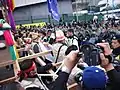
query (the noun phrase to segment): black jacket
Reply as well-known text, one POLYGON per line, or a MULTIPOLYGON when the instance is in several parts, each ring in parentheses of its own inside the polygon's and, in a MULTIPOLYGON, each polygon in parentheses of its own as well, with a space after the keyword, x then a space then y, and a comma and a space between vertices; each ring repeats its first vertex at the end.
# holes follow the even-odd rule
POLYGON ((107 74, 110 81, 110 84, 111 90, 120 90, 120 72, 116 72, 118 71, 114 69, 109 71, 108 70, 107 74))
POLYGON ((120 47, 119 47, 115 49, 114 48, 112 53, 116 56, 120 55, 120 47))
POLYGON ((50 90, 67 90, 67 83, 69 75, 69 74, 65 72, 61 72, 60 71, 59 76, 54 83, 50 90))

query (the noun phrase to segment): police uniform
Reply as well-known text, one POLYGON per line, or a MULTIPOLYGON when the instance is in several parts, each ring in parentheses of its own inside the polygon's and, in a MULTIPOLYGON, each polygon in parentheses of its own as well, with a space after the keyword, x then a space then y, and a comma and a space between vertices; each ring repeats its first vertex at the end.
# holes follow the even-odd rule
MULTIPOLYGON (((113 49, 113 53, 112 51, 113 55, 114 53, 115 59, 120 60, 120 47, 113 49)), ((113 38, 113 40, 120 40, 120 33, 119 35, 115 35, 113 38)))

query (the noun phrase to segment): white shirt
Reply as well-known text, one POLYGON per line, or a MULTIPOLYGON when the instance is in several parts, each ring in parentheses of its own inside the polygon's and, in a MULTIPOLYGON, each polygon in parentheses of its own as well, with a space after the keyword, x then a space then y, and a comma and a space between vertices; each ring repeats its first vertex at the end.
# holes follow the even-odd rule
POLYGON ((28 78, 24 80, 22 80, 21 84, 20 82, 21 85, 24 89, 32 87, 36 87, 41 89, 45 89, 44 88, 40 81, 36 78, 28 78))
MULTIPOLYGON (((56 60, 58 52, 59 49, 61 45, 63 45, 60 50, 57 62, 63 61, 65 57, 65 51, 66 51, 68 47, 67 46, 60 43, 55 43, 54 45, 53 43, 52 51, 53 49, 53 54, 55 58, 55 60, 56 60)), ((54 62, 55 62, 55 61, 54 60, 54 62)))

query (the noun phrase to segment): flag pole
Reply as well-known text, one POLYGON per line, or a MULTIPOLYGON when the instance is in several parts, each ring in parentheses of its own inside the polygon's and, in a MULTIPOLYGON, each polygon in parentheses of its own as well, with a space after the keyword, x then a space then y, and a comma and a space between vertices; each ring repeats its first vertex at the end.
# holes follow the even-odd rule
MULTIPOLYGON (((56 41, 56 32, 54 20, 53 20, 52 21, 53 27, 55 37, 54 41, 56 41)), ((52 14, 51 15, 52 18, 53 19, 52 14)))

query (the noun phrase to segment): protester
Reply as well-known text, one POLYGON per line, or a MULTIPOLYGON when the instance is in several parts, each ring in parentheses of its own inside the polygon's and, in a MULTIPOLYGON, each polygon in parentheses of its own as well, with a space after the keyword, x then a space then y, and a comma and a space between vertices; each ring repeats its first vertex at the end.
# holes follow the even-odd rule
POLYGON ((46 33, 44 31, 40 31, 40 37, 42 38, 40 38, 42 42, 47 42, 47 40, 46 33))
POLYGON ((50 37, 52 33, 52 31, 50 30, 48 30, 46 35, 47 37, 47 42, 51 41, 50 40, 50 37))
POLYGON ((49 70, 50 69, 55 65, 53 64, 48 64, 44 66, 37 65, 36 67, 36 62, 34 62, 34 59, 28 59, 30 60, 26 60, 20 63, 20 67, 21 71, 19 71, 18 76, 20 77, 19 82, 20 80, 21 85, 24 89, 28 90, 30 89, 28 88, 33 88, 29 90, 35 90, 33 89, 36 88, 43 89, 43 90, 48 87, 44 87, 44 83, 38 80, 40 79, 37 78, 37 74, 42 74, 49 70))
POLYGON ((57 30, 59 31, 56 31, 56 40, 54 45, 53 43, 52 51, 53 49, 53 54, 55 58, 55 62, 54 60, 55 63, 62 61, 63 61, 63 60, 65 57, 65 52, 67 49, 67 45, 65 43, 65 38, 67 37, 65 37, 63 32, 61 30, 57 30))
POLYGON ((24 90, 24 89, 19 82, 15 82, 7 84, 4 85, 0 85, 0 90, 24 90))

